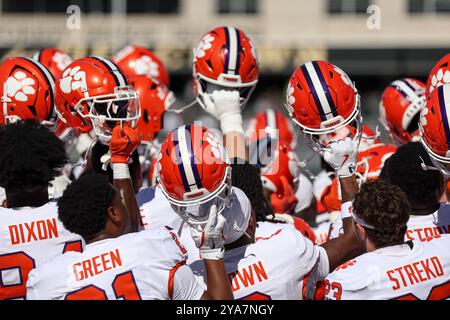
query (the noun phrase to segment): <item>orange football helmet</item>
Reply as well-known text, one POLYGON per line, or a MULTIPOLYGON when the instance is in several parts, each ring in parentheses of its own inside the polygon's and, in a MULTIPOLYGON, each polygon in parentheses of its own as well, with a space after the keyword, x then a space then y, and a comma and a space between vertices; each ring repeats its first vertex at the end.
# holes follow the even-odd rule
POLYGON ((168 71, 160 59, 149 49, 135 45, 129 45, 117 52, 111 59, 122 71, 128 78, 140 75, 149 75, 162 83, 168 88, 170 84, 170 79, 168 71))
POLYGON ((56 81, 55 100, 59 119, 78 133, 88 133, 93 129, 97 136, 105 142, 109 141, 112 130, 117 123, 129 122, 131 126, 135 128, 140 115, 140 107, 138 95, 128 84, 127 79, 114 63, 104 58, 93 56, 73 61, 64 71, 61 77, 56 81))
POLYGON ((55 83, 53 77, 47 68, 38 62, 32 59, 24 57, 12 57, 4 60, 0 66, 0 88, 2 95, 1 99, 2 105, 0 109, 0 124, 4 124, 23 119, 34 119, 49 127, 53 132, 57 127, 57 117, 55 112, 54 91, 55 83))
POLYGON ((426 87, 426 95, 427 97, 438 87, 444 84, 450 84, 450 54, 445 55, 433 68, 428 77, 426 87))
POLYGON ((175 101, 175 95, 164 84, 153 78, 147 75, 141 75, 129 78, 129 82, 133 87, 135 91, 139 94, 141 109, 141 116, 137 123, 137 128, 142 143, 152 143, 158 133, 163 127, 163 116, 166 110, 172 106, 175 101))
POLYGON ((56 80, 61 76, 64 69, 73 61, 71 57, 66 53, 60 49, 52 48, 45 48, 35 52, 32 57, 32 59, 36 60, 49 69, 56 80))
POLYGON ((228 205, 232 195, 231 180, 231 171, 222 142, 222 137, 204 127, 196 125, 186 125, 173 130, 167 137, 163 143, 157 160, 158 182, 161 189, 176 212, 186 221, 191 224, 203 223, 207 221, 210 207, 215 204, 219 213, 228 205))
POLYGON ((258 81, 259 73, 259 58, 255 47, 247 36, 240 30, 234 27, 228 26, 216 28, 205 34, 193 52, 194 57, 193 62, 194 93, 198 102, 205 108, 207 104, 204 100, 211 99, 209 95, 217 86, 238 89, 240 93, 241 107, 245 106, 251 95, 258 81))
POLYGON ((323 151, 323 145, 318 141, 321 135, 333 133, 341 129, 350 124, 354 124, 357 130, 354 139, 360 139, 361 135, 360 130, 360 124, 362 120, 360 109, 360 97, 356 88, 345 72, 338 67, 328 62, 322 61, 310 61, 296 69, 289 82, 286 94, 286 107, 292 120, 300 129, 303 133, 309 146, 314 150, 318 152, 323 151))
POLYGON ((433 163, 440 172, 446 177, 450 177, 450 117, 450 84, 445 84, 439 86, 431 92, 427 99, 427 103, 421 112, 419 125, 420 133, 420 140, 424 147, 427 151, 433 163))
POLYGON ((279 112, 271 109, 266 111, 257 113, 250 123, 247 132, 248 143, 249 145, 255 142, 255 141, 269 137, 275 141, 279 141, 289 145, 291 149, 295 149, 297 142, 297 135, 289 119, 279 112))
POLYGON ((402 145, 411 141, 414 137, 418 137, 418 125, 421 108, 425 105, 426 101, 425 94, 425 84, 418 80, 410 78, 404 78, 393 82, 384 90, 380 104, 380 115, 379 120, 389 134, 391 141, 398 145, 402 145))

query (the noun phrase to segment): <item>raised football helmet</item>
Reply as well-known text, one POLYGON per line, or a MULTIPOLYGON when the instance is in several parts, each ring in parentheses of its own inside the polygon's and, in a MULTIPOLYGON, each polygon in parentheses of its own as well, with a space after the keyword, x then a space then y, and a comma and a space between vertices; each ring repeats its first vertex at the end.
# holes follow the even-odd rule
POLYGON ((61 77, 57 80, 55 92, 55 100, 59 119, 79 133, 87 133, 94 129, 95 134, 104 142, 109 141, 112 130, 116 124, 126 122, 135 128, 140 115, 140 106, 138 94, 129 85, 127 79, 114 63, 102 57, 93 56, 73 61, 64 71, 61 77))
POLYGON ((310 61, 296 69, 291 78, 288 85, 286 95, 286 107, 292 120, 300 129, 303 133, 307 143, 311 148, 317 152, 322 152, 324 147, 319 141, 319 136, 335 132, 352 123, 356 130, 356 134, 354 139, 360 139, 361 135, 360 125, 362 120, 360 109, 360 97, 356 88, 346 73, 338 67, 328 62, 322 61, 310 61))
POLYGON ((61 76, 64 69, 73 61, 71 57, 66 53, 60 49, 52 48, 45 48, 37 51, 33 54, 32 59, 36 60, 49 69, 56 80, 61 76))
POLYGON ((428 97, 426 107, 423 108, 421 112, 419 125, 420 133, 420 140, 424 147, 427 151, 433 163, 436 167, 446 178, 450 178, 450 117, 450 84, 443 84, 432 91, 428 97))
POLYGON ((418 137, 418 125, 421 108, 425 105, 426 101, 425 92, 425 84, 418 80, 410 78, 404 78, 393 82, 384 90, 380 104, 380 111, 379 120, 389 134, 390 140, 397 145, 402 145, 411 141, 414 137, 418 137))
POLYGON ((256 48, 248 37, 240 30, 234 27, 228 26, 216 28, 205 34, 193 52, 193 68, 194 90, 197 100, 201 106, 205 108, 212 101, 211 92, 222 87, 239 90, 240 94, 240 106, 244 107, 251 95, 258 81, 259 73, 259 60, 256 48))
POLYGON ((438 87, 444 84, 450 84, 450 54, 445 55, 433 68, 428 77, 426 87, 426 95, 427 97, 438 87))
POLYGON ((169 87, 170 83, 170 79, 168 71, 160 59, 149 49, 135 45, 129 45, 117 52, 111 59, 122 71, 128 78, 140 75, 149 75, 161 82, 166 86, 169 87))
POLYGON ((294 151, 287 144, 280 142, 274 154, 273 161, 269 164, 261 168, 261 178, 264 189, 265 188, 272 192, 279 194, 283 194, 283 185, 281 181, 281 176, 285 176, 291 186, 295 191, 298 185, 299 169, 299 161, 294 151))
POLYGON ((297 135, 289 119, 279 112, 271 109, 263 112, 259 112, 250 122, 247 132, 248 143, 251 144, 260 139, 270 138, 289 145, 291 149, 295 149, 297 141, 297 135))
POLYGON ((160 188, 174 209, 182 219, 190 224, 199 224, 207 222, 211 206, 216 204, 219 214, 227 205, 231 205, 230 199, 232 194, 231 179, 231 171, 222 141, 222 137, 217 132, 198 125, 184 125, 170 132, 162 145, 157 161, 158 180, 160 188))
POLYGON ((14 122, 22 119, 34 119, 49 127, 53 132, 57 127, 57 117, 55 112, 54 91, 55 82, 53 77, 47 68, 38 62, 32 59, 24 57, 11 57, 3 61, 0 66, 0 89, 2 94, 1 99, 2 105, 0 109, 0 124, 4 124, 14 122))

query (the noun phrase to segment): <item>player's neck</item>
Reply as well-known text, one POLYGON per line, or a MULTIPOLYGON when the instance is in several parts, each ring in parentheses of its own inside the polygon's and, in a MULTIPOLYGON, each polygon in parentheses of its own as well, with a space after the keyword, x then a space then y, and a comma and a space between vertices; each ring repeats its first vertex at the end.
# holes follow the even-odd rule
POLYGON ((117 237, 110 234, 106 233, 102 233, 92 238, 88 239, 84 239, 86 244, 91 244, 100 241, 108 239, 116 238, 117 237))
POLYGON ((413 206, 411 209, 411 215, 418 216, 423 216, 432 214, 437 211, 440 207, 440 203, 437 203, 433 206, 422 206, 424 207, 418 206, 413 206))
POLYGON ((47 187, 33 192, 17 191, 11 192, 10 190, 6 190, 7 208, 33 207, 39 207, 45 205, 49 201, 48 196, 48 191, 47 187))

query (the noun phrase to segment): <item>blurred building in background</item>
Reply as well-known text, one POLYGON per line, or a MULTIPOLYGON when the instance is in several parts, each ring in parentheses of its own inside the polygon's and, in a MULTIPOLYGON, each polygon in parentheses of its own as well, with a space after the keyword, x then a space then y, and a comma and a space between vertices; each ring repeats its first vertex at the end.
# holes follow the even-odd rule
MULTIPOLYGON (((243 30, 252 38, 258 49, 261 63, 261 78, 254 96, 246 111, 246 116, 250 117, 257 111, 270 107, 283 111, 284 87, 290 75, 297 66, 308 60, 315 59, 329 60, 344 69, 356 83, 361 93, 365 120, 374 127, 377 123, 379 97, 383 88, 398 77, 409 76, 425 80, 428 73, 436 61, 450 50, 450 0, 197 0, 0 0, 0 54, 4 56, 29 55, 37 48, 55 46, 67 51, 76 58, 92 54, 109 57, 117 50, 130 43, 146 46, 154 50, 166 64, 170 71, 174 90, 180 99, 187 101, 192 99, 190 85, 192 49, 206 31, 221 25, 233 25, 243 30), (79 19, 79 25, 72 19, 79 19)), ((308 152, 303 147, 301 152, 308 152)))

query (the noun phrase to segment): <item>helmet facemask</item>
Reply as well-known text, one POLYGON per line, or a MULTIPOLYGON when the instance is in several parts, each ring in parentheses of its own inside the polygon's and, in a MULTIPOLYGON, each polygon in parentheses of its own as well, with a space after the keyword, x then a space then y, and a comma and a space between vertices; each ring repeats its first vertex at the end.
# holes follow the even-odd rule
POLYGON ((75 111, 83 118, 88 118, 91 122, 95 133, 103 143, 108 143, 111 137, 112 129, 118 124, 122 125, 128 123, 131 127, 135 128, 139 119, 141 110, 139 98, 138 94, 130 87, 126 86, 127 87, 116 87, 113 94, 110 94, 84 98, 79 101, 75 107, 75 111), (88 114, 83 113, 84 107, 86 104, 88 107, 88 114))
POLYGON ((225 75, 223 74, 219 76, 219 80, 215 80, 204 77, 195 71, 195 63, 193 69, 193 78, 196 83, 197 92, 196 93, 196 99, 201 106, 205 109, 209 105, 213 104, 212 92, 215 90, 235 90, 239 91, 240 101, 240 105, 241 109, 245 108, 245 107, 253 92, 257 84, 258 80, 252 82, 246 83, 241 82, 241 76, 225 75), (223 78, 225 77, 231 77, 236 78, 236 81, 224 81, 223 78))
POLYGON ((208 220, 210 211, 212 205, 216 205, 218 215, 226 208, 232 205, 232 199, 233 191, 231 181, 231 168, 228 166, 223 182, 216 190, 197 199, 182 201, 177 200, 171 197, 165 192, 164 188, 160 188, 166 195, 174 211, 189 225, 193 226, 206 224, 208 220))

